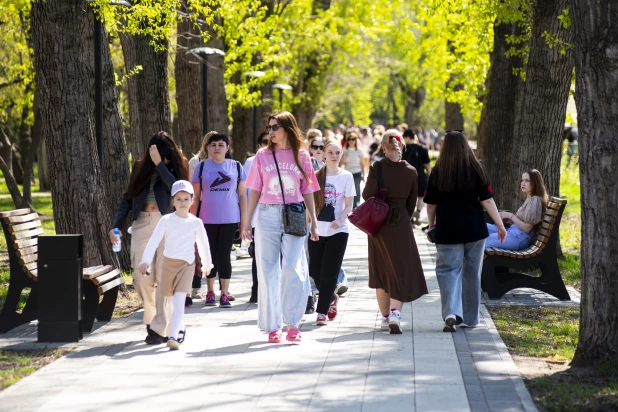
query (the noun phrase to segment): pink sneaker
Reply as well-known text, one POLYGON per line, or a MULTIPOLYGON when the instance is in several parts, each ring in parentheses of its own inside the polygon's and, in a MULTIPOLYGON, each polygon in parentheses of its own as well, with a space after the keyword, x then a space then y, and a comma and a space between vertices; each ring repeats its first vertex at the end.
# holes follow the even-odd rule
POLYGON ((337 305, 339 298, 339 296, 335 294, 335 297, 333 301, 331 302, 328 313, 328 318, 329 320, 333 320, 336 318, 337 314, 337 305))
POLYGON ((317 316, 316 325, 321 326, 327 325, 328 319, 327 315, 322 314, 318 314, 317 316))

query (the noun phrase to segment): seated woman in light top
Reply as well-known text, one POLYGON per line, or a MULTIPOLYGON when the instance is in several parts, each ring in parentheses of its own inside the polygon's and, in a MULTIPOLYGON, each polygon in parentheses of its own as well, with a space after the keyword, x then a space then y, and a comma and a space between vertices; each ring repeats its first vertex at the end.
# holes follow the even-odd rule
POLYGON ((525 201, 515 214, 508 212, 500 212, 500 216, 505 223, 510 225, 507 230, 508 235, 503 244, 498 238, 496 225, 492 224, 486 224, 490 235, 486 240, 485 248, 494 247, 511 250, 522 250, 528 247, 531 243, 536 231, 536 227, 542 220, 543 215, 547 206, 548 200, 546 191, 541 173, 538 170, 534 169, 522 175, 520 186, 521 191, 526 197, 525 201))

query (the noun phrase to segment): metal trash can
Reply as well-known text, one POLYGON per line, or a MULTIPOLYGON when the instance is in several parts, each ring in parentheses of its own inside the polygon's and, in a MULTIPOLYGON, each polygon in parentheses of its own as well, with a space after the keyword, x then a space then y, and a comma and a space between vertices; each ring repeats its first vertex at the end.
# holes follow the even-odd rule
POLYGON ((82 261, 83 251, 83 235, 43 235, 38 237, 38 281, 39 285, 38 302, 38 342, 77 342, 83 337, 81 324, 82 280, 83 265, 82 261))

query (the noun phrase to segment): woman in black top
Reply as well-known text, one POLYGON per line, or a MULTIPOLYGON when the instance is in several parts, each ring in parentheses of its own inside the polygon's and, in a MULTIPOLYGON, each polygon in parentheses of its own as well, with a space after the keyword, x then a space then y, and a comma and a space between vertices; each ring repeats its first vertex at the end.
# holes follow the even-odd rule
POLYGON ((479 324, 480 288, 480 280, 485 240, 489 236, 484 219, 483 208, 487 210, 498 228, 498 237, 502 243, 506 238, 506 231, 493 199, 491 190, 485 170, 475 157, 462 131, 447 131, 439 158, 429 178, 426 194, 424 200, 427 205, 429 225, 429 240, 436 243, 437 252, 436 273, 440 289, 445 332, 456 332, 456 324, 465 327, 473 327, 479 324))
MULTIPOLYGON (((139 266, 145 247, 161 216, 170 212, 171 198, 171 187, 176 180, 188 180, 188 164, 174 140, 165 132, 160 132, 152 136, 148 144, 148 150, 141 159, 134 164, 127 191, 123 196, 114 221, 114 228, 122 229, 129 213, 132 219, 131 258, 133 270, 133 284, 144 307, 143 321, 147 326, 146 344, 163 344, 164 336, 168 336, 170 317, 165 304, 163 296, 155 293, 162 262, 162 247, 159 248, 149 275, 144 276, 136 270, 139 266)), ((110 232, 110 241, 114 243, 113 228, 110 232)))

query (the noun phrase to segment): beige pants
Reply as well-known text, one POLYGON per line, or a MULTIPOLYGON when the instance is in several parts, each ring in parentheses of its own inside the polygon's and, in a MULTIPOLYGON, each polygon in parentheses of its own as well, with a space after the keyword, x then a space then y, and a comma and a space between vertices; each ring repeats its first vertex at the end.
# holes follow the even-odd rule
POLYGON ((195 270, 195 263, 188 264, 185 260, 169 258, 164 256, 163 259, 163 268, 161 280, 158 285, 158 288, 164 296, 169 297, 173 296, 176 292, 188 293, 191 289, 192 282, 195 270))
POLYGON ((163 241, 160 243, 151 266, 151 273, 147 276, 141 274, 139 267, 143 254, 145 248, 157 224, 161 218, 161 214, 157 212, 152 213, 140 212, 138 219, 134 221, 132 227, 131 250, 131 259, 133 270, 133 283, 139 297, 143 301, 144 312, 143 321, 161 336, 168 336, 170 325, 172 304, 171 299, 166 299, 163 293, 157 288, 157 284, 161 283, 161 277, 163 273, 163 255, 164 245, 163 241))

